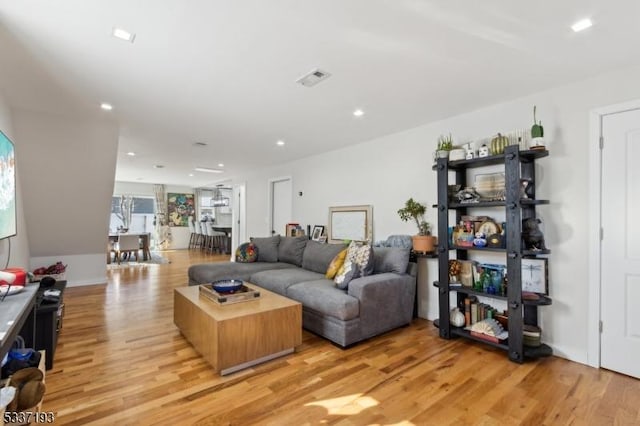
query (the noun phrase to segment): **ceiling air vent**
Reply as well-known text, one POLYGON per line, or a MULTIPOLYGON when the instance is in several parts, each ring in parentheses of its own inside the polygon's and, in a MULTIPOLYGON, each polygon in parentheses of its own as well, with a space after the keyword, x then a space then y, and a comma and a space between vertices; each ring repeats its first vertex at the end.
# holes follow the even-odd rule
POLYGON ((331 76, 331 74, 325 71, 319 69, 315 69, 309 73, 297 79, 296 82, 306 87, 311 87, 331 76))

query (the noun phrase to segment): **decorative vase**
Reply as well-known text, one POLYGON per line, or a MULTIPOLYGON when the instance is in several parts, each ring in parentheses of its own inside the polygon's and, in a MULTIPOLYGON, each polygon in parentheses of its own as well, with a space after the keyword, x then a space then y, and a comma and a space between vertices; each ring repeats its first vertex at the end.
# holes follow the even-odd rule
POLYGON ((465 325, 465 317, 463 313, 456 307, 451 310, 450 315, 450 321, 451 325, 458 327, 461 327, 465 325))
POLYGON ((413 247, 413 251, 418 252, 428 253, 434 251, 435 243, 435 237, 428 235, 416 235, 412 237, 413 247))

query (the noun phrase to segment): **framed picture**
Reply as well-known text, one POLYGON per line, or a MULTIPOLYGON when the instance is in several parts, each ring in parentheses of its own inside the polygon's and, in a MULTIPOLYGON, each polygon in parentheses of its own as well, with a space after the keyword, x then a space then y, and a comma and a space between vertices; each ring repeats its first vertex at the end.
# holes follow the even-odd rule
POLYGON ((372 205, 360 205, 358 206, 351 206, 329 207, 329 227, 328 238, 330 243, 337 243, 347 241, 373 241, 372 210, 372 205))
POLYGON ((167 211, 169 219, 169 226, 188 226, 188 221, 189 217, 195 217, 195 205, 194 194, 182 193, 167 193, 167 211))
POLYGON ((312 232, 311 237, 311 239, 315 241, 319 241, 319 239, 322 235, 324 231, 324 226, 319 225, 315 225, 312 232))
POLYGON ((327 236, 325 235, 323 235, 318 238, 318 242, 322 243, 326 243, 327 241, 327 236))
POLYGON ((521 271, 522 291, 526 291, 548 295, 548 259, 544 258, 523 258, 521 262, 521 271))

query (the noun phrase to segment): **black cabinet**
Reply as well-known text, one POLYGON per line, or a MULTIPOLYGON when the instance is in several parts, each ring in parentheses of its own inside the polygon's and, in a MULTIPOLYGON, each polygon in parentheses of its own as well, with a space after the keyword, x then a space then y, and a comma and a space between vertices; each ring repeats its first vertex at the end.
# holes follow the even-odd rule
MULTIPOLYGON (((29 333, 22 334, 25 341, 26 347, 30 347, 38 350, 45 350, 46 358, 45 366, 47 370, 53 368, 53 360, 57 344, 58 335, 62 326, 62 319, 64 311, 64 304, 63 297, 67 282, 58 280, 52 288, 60 290, 60 298, 56 301, 44 296, 46 289, 39 289, 36 296, 35 317, 35 329, 34 342, 29 333)), ((28 324, 27 327, 32 327, 32 324, 28 324)))
POLYGON ((449 161, 445 158, 438 159, 434 168, 437 174, 438 212, 438 235, 440 236, 438 246, 438 281, 433 284, 438 287, 439 301, 439 319, 435 321, 441 337, 447 339, 457 336, 479 341, 508 351, 509 358, 516 362, 523 362, 525 358, 535 358, 552 354, 551 348, 544 344, 537 347, 525 346, 523 340, 523 325, 538 325, 538 307, 551 304, 551 299, 545 295, 535 300, 522 300, 522 259, 549 254, 550 250, 526 250, 522 241, 522 219, 536 218, 536 206, 549 202, 535 198, 535 161, 549 155, 547 150, 520 151, 517 145, 506 147, 504 154, 467 160, 449 161), (449 287, 449 261, 452 250, 456 259, 467 259, 471 251, 502 252, 506 256, 507 296, 479 292, 467 287, 449 287), (508 313, 508 340, 492 342, 473 336, 470 331, 462 327, 456 327, 450 324, 451 295, 456 297, 458 307, 463 303, 464 298, 471 295, 506 301, 508 313), (455 210, 456 222, 476 208, 503 209, 506 227, 505 248, 469 247, 456 246, 448 239, 450 212, 455 210), (505 199, 500 201, 483 201, 472 203, 457 202, 449 199, 449 184, 459 184, 463 188, 471 186, 467 181, 467 169, 485 167, 491 165, 503 165, 505 178, 505 199), (527 190, 527 198, 523 198, 521 182, 522 178, 533 184, 527 190), (455 181, 449 178, 455 173, 455 181))

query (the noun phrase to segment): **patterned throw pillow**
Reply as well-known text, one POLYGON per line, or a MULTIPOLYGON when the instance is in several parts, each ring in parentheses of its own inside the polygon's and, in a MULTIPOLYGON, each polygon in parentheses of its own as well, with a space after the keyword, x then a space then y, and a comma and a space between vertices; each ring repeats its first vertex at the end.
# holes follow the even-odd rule
POLYGON ((368 244, 363 244, 358 247, 353 256, 352 261, 358 266, 359 274, 358 276, 365 276, 373 274, 374 264, 374 255, 372 246, 368 244))
POLYGON ((235 255, 236 262, 241 263, 251 263, 256 261, 258 257, 258 249, 256 245, 250 242, 242 243, 236 250, 235 255))
POLYGON ((334 281, 339 289, 347 289, 350 281, 361 276, 370 275, 373 271, 374 261, 373 248, 368 244, 352 241, 347 248, 347 254, 344 263, 335 276, 334 281))
POLYGON ((344 263, 348 250, 345 248, 336 255, 331 262, 328 267, 325 276, 328 279, 334 279, 337 273, 340 268, 344 263))
POLYGON ((344 290, 346 290, 350 281, 358 277, 359 273, 358 266, 347 258, 342 265, 338 271, 334 279, 337 288, 344 290))

